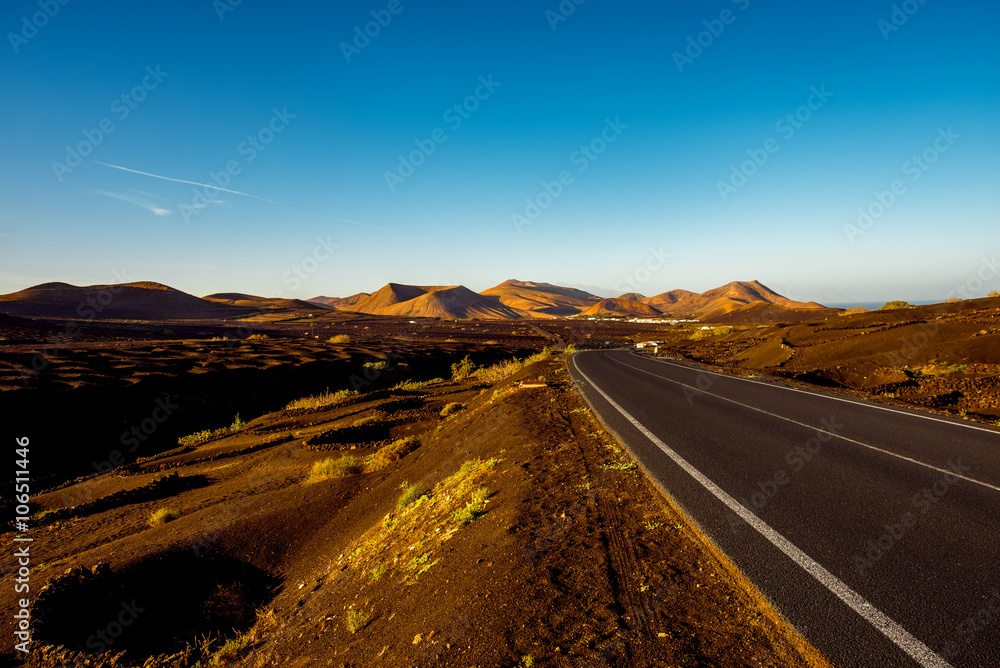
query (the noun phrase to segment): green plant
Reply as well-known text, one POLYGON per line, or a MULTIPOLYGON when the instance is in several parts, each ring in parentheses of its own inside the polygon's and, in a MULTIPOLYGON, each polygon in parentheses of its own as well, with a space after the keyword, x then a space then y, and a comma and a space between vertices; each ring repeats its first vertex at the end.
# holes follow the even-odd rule
POLYGON ((178 514, 170 508, 160 508, 153 512, 148 519, 148 524, 151 526, 160 526, 177 518, 178 514))
POLYGON ((327 407, 338 404, 350 397, 359 394, 354 390, 348 390, 344 389, 331 393, 327 389, 323 394, 310 396, 294 400, 286 405, 285 410, 310 409, 314 410, 327 407))
POLYGON ((464 408, 464 404, 457 402, 450 402, 444 406, 440 412, 440 417, 447 417, 452 414, 464 408))
POLYGON ((445 379, 439 378, 424 381, 406 380, 401 382, 391 388, 393 390, 411 391, 425 388, 432 385, 444 382, 445 379))
POLYGON ((352 608, 347 611, 344 618, 346 628, 351 634, 355 634, 362 629, 369 623, 374 615, 370 611, 358 610, 352 608))
POLYGON ((379 566, 372 569, 370 573, 370 577, 372 581, 377 581, 384 575, 388 568, 384 566, 379 566))
POLYGON ((400 487, 403 491, 397 501, 396 505, 398 510, 402 510, 415 501, 424 494, 423 488, 418 484, 410 485, 404 482, 400 487))
POLYGON ((576 349, 575 345, 571 343, 571 344, 566 345, 564 351, 566 354, 570 354, 575 353, 576 349))
POLYGON ((521 657, 521 664, 526 668, 532 668, 534 665, 534 658, 530 655, 525 655, 521 657))
POLYGON ((905 301, 901 300, 890 300, 878 309, 881 310, 904 309, 911 308, 915 308, 911 304, 905 301))
POLYGON ((336 344, 346 344, 351 343, 352 339, 350 335, 344 334, 340 334, 330 337, 328 340, 329 343, 336 344))
POLYGON ((474 491, 469 501, 461 508, 455 511, 452 516, 452 521, 460 527, 470 523, 474 521, 485 514, 485 507, 490 494, 488 488, 483 487, 474 491))
POLYGON ((311 484, 335 477, 345 477, 362 472, 362 463, 360 459, 351 455, 345 455, 338 459, 327 458, 314 463, 305 481, 306 484, 311 484))
POLYGON ((845 309, 838 314, 841 316, 847 316, 857 314, 866 313, 870 310, 863 306, 856 306, 845 309))
POLYGON ((400 459, 414 450, 420 445, 419 441, 413 436, 408 436, 401 439, 397 439, 391 443, 380 448, 374 453, 365 459, 365 463, 369 471, 374 471, 379 470, 400 459))
POLYGON ((459 362, 451 364, 452 378, 454 380, 462 380, 467 378, 474 373, 477 367, 468 356, 466 356, 459 362))
POLYGON ((385 360, 381 360, 376 362, 367 362, 363 364, 363 368, 376 370, 381 371, 386 369, 389 367, 389 363, 385 360))
POLYGON ((956 296, 952 296, 952 297, 947 298, 944 303, 952 304, 955 303, 960 303, 964 301, 961 297, 956 296))
POLYGON ((237 413, 232 424, 230 425, 229 430, 230 432, 234 432, 239 430, 243 428, 247 423, 241 419, 238 413, 237 413))

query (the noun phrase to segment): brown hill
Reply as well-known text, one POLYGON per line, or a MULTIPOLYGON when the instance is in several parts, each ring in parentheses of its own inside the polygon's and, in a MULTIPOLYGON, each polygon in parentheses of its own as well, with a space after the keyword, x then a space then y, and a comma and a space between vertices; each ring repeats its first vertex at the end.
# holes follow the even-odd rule
POLYGON ((296 299, 268 298, 240 293, 217 293, 203 297, 203 299, 214 302, 250 308, 289 308, 302 309, 333 308, 324 304, 307 302, 302 300, 296 299))
POLYGON ((413 286, 390 283, 357 304, 343 309, 369 314, 404 317, 470 318, 489 319, 519 319, 525 317, 526 313, 504 305, 498 297, 478 294, 463 286, 413 286))
POLYGON ((660 311, 653 307, 633 299, 619 298, 615 299, 603 299, 584 311, 579 315, 596 317, 617 316, 650 317, 657 317, 662 315, 660 311))
POLYGON ((634 292, 629 292, 631 293, 626 293, 618 297, 618 299, 634 300, 635 301, 644 302, 647 298, 641 294, 634 292))
POLYGON ((492 288, 482 291, 481 295, 497 297, 503 305, 521 311, 529 312, 535 317, 553 317, 577 315, 600 300, 597 296, 579 289, 558 286, 551 284, 511 279, 492 288))
POLYGON ((306 300, 311 303, 315 303, 331 307, 337 309, 343 309, 357 304, 370 296, 369 293, 362 292, 343 298, 319 296, 306 300))
POLYGON ((198 298, 165 285, 153 282, 137 282, 115 285, 97 285, 82 287, 56 282, 38 285, 21 291, 0 296, 0 312, 16 315, 63 318, 106 319, 137 319, 146 320, 169 319, 205 319, 238 318, 253 314, 253 310, 198 298))
POLYGON ((826 318, 840 314, 841 309, 813 308, 791 308, 777 304, 760 301, 755 301, 745 305, 727 304, 719 308, 699 316, 699 320, 705 323, 739 325, 785 323, 812 321, 826 318))
POLYGON ((676 290, 649 298, 646 303, 669 315, 686 315, 699 317, 711 313, 716 317, 737 308, 756 302, 762 302, 766 304, 773 304, 792 309, 821 309, 825 307, 815 302, 797 302, 780 295, 755 280, 748 282, 735 281, 700 294, 684 290, 676 290))

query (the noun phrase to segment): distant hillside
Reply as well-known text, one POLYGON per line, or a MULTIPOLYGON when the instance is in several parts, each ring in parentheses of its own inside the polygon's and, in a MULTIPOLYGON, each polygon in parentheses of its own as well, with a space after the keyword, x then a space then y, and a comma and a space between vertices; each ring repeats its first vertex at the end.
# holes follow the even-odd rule
POLYGON ((512 279, 479 293, 486 296, 498 297, 501 303, 510 308, 531 313, 533 317, 555 317, 576 315, 602 299, 582 290, 549 284, 512 279))
POLYGON ((777 304, 756 301, 745 305, 736 306, 730 305, 711 311, 700 316, 700 321, 708 323, 737 325, 783 323, 801 322, 831 317, 840 313, 841 309, 815 308, 791 308, 777 304))
POLYGON ((519 319, 526 316, 524 312, 506 306, 495 296, 480 295, 462 286, 414 286, 390 283, 353 306, 343 309, 369 314, 404 317, 473 318, 486 319, 519 319))
POLYGON ((267 298, 240 293, 217 293, 203 297, 203 299, 214 302, 250 308, 290 308, 303 309, 332 308, 324 304, 312 303, 296 299, 267 298))
POLYGON ((668 315, 675 316, 689 315, 699 317, 709 313, 716 315, 756 302, 762 302, 766 304, 773 304, 792 309, 821 309, 825 307, 815 302, 797 302, 780 295, 755 280, 748 282, 735 281, 700 294, 684 290, 675 290, 648 298, 645 302, 668 315))
POLYGON ((362 292, 343 298, 339 298, 320 296, 305 300, 311 303, 316 303, 338 309, 343 309, 357 304, 370 296, 369 293, 362 292))
POLYGON ((254 310, 202 299, 162 284, 151 282, 135 282, 116 285, 97 285, 81 287, 63 283, 46 283, 17 292, 0 296, 0 312, 16 315, 64 318, 107 319, 137 319, 146 320, 169 319, 205 319, 238 318, 253 314, 254 310))
POLYGON ((629 292, 631 293, 626 293, 618 297, 618 299, 632 300, 637 301, 644 302, 647 298, 641 294, 634 292, 629 292))
POLYGON ((616 316, 643 317, 658 317, 662 315, 657 309, 634 299, 623 298, 609 299, 601 300, 580 314, 580 316, 592 316, 597 317, 616 316))

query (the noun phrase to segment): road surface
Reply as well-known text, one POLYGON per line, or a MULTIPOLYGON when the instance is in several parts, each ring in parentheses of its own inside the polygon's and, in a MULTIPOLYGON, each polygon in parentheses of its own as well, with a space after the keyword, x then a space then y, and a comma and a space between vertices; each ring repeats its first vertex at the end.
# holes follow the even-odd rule
POLYGON ((631 451, 654 483, 680 507, 814 645, 840 666, 1000 667, 1000 432, 971 423, 785 385, 717 374, 685 364, 642 357, 628 350, 576 352, 569 367, 578 388, 603 422, 631 451))

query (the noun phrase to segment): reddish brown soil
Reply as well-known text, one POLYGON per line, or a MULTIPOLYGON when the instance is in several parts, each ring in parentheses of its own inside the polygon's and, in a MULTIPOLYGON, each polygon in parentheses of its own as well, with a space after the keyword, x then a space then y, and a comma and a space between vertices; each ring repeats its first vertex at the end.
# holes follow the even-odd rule
POLYGON ((794 324, 760 325, 749 322, 734 322, 731 327, 706 332, 703 339, 691 329, 675 331, 660 352, 678 355, 740 373, 761 373, 831 388, 888 402, 912 405, 991 423, 1000 421, 1000 299, 990 298, 948 304, 838 316, 794 324))
MULTIPOLYGON (((565 362, 560 355, 537 363, 492 387, 469 378, 411 390, 374 389, 326 409, 270 412, 234 432, 193 447, 177 448, 35 497, 40 507, 31 530, 36 641, 28 666, 60 666, 86 657, 90 666, 192 666, 234 639, 223 664, 255 666, 826 666, 825 661, 793 634, 695 530, 652 489, 610 437, 602 432, 568 383, 565 362), (404 436, 416 437, 420 446, 380 469, 303 484, 314 461, 346 454, 366 456, 404 436), (489 489, 482 515, 462 526, 452 516, 479 486, 489 489), (433 492, 404 513, 396 505, 404 482, 433 492), (147 525, 151 512, 169 507, 178 518, 159 526, 147 525), (351 609, 370 616, 351 634, 345 621, 351 609), (498 460, 491 468, 463 474, 464 462, 498 460), (120 631, 98 656, 95 633, 120 631), (109 627, 134 600, 135 613, 121 629, 109 627), (462 406, 444 417, 441 409, 453 402, 462 406), (469 485, 434 488, 461 479, 469 485)), ((10 619, 14 604, 9 587, 0 599, 0 611, 10 619)))

